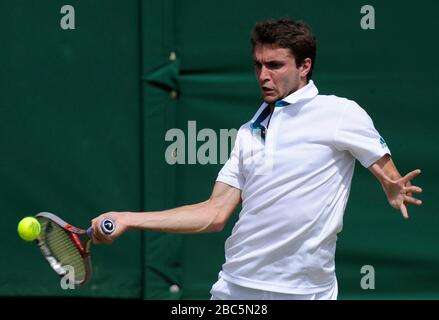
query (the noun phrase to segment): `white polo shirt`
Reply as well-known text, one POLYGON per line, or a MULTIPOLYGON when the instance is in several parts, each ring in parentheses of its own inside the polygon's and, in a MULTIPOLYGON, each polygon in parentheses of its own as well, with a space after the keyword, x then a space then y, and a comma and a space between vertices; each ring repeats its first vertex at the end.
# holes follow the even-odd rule
MULTIPOLYGON (((229 159, 219 173, 217 180, 241 190, 242 208, 238 220, 225 244, 225 261, 220 275, 226 280, 245 287, 283 293, 300 294, 316 293, 328 289, 335 281, 335 267, 334 263, 337 235, 342 229, 343 215, 348 198, 356 159, 366 168, 386 154, 390 152, 367 113, 354 101, 334 96, 320 95, 312 80, 307 85, 281 101, 284 106, 275 107, 263 140, 258 123, 268 112, 261 116, 268 105, 264 102, 251 121, 241 126, 229 159)), ((260 125, 267 126, 269 115, 260 125)))

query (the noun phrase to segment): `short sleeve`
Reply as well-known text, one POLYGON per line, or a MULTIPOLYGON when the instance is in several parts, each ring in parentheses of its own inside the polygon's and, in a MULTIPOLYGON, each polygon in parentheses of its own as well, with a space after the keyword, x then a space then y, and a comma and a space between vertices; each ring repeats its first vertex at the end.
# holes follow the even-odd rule
POLYGON ((233 149, 228 160, 224 165, 220 171, 217 177, 216 181, 222 182, 227 184, 238 189, 242 190, 244 183, 244 177, 242 171, 242 162, 240 158, 241 151, 240 149, 241 141, 240 141, 242 134, 242 128, 240 128, 237 135, 233 149))
POLYGON ((345 106, 344 110, 340 118, 339 124, 334 135, 334 143, 336 148, 341 151, 349 151, 363 166, 367 168, 386 154, 391 154, 384 139, 383 139, 375 128, 372 120, 368 114, 356 103, 349 100, 345 106))

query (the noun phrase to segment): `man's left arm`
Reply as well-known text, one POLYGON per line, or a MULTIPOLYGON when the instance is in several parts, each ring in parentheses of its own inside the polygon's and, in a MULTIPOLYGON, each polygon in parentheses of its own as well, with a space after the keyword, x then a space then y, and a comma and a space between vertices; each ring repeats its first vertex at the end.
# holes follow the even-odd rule
POLYGON ((400 210, 404 218, 408 218, 407 204, 421 205, 422 201, 413 197, 413 193, 421 193, 422 189, 420 187, 411 185, 411 180, 420 174, 422 170, 418 169, 412 171, 403 177, 399 173, 390 155, 386 154, 369 167, 368 168, 375 176, 381 184, 387 197, 389 204, 394 208, 400 210))

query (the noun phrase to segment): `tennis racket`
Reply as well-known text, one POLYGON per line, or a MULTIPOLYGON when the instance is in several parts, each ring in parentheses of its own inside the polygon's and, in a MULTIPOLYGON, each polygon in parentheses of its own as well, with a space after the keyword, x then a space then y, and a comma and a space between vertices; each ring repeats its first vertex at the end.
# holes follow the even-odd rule
MULTIPOLYGON (((85 285, 91 278, 92 272, 92 268, 90 256, 90 245, 93 232, 92 226, 86 230, 75 227, 69 224, 54 214, 47 212, 42 212, 35 215, 41 226, 41 231, 36 241, 43 255, 55 272, 62 277, 67 274, 70 268, 66 268, 66 266, 72 267, 74 271, 75 285, 85 285), (82 242, 81 238, 85 239, 82 242)), ((105 219, 101 223, 100 227, 103 233, 110 234, 114 231, 116 226, 113 221, 109 219, 105 219)))

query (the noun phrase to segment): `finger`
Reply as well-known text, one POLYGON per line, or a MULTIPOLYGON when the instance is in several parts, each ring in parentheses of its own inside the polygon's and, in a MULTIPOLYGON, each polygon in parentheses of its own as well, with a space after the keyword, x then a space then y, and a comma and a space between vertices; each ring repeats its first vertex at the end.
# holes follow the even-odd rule
POLYGON ((91 235, 91 237, 93 244, 99 244, 100 242, 98 238, 97 239, 97 234, 95 230, 96 230, 95 225, 95 220, 97 219, 93 219, 91 222, 91 226, 93 231, 91 235))
POLYGON ((101 242, 101 241, 97 235, 93 234, 92 239, 93 244, 100 244, 101 242))
POLYGON ((417 170, 412 171, 403 177, 402 179, 404 182, 405 183, 409 182, 411 180, 417 176, 421 173, 421 170, 419 169, 415 169, 417 170))
POLYGON ((421 205, 422 203, 422 201, 413 197, 409 196, 405 195, 407 196, 404 196, 404 202, 416 205, 421 205))
POLYGON ((93 227, 93 232, 92 239, 94 244, 98 244, 105 243, 105 240, 103 236, 99 233, 95 227, 93 227))
POLYGON ((400 206, 400 210, 402 214, 405 219, 408 219, 408 214, 406 206, 405 206, 403 202, 400 206))
POLYGON ((108 243, 108 239, 106 239, 105 235, 103 235, 100 228, 99 227, 99 220, 101 220, 97 218, 92 220, 92 226, 93 230, 92 239, 93 243, 96 244, 108 243))
POLYGON ((97 236, 93 236, 93 243, 96 244, 111 244, 112 242, 112 240, 104 236, 96 235, 97 236))
POLYGON ((416 186, 408 186, 410 187, 405 187, 403 190, 405 191, 403 192, 411 196, 411 193, 421 193, 423 191, 420 187, 416 186))

